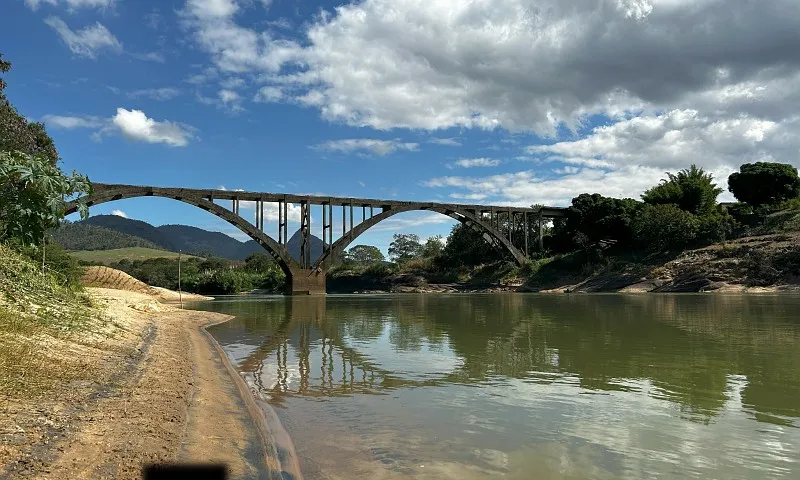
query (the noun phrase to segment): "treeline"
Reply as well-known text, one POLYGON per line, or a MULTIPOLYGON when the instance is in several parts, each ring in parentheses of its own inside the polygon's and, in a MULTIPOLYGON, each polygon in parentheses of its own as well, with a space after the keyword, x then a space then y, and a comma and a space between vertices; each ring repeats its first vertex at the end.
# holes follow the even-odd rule
POLYGON ((140 247, 156 249, 162 249, 158 245, 145 239, 110 229, 80 222, 78 223, 63 221, 59 227, 49 232, 49 240, 61 246, 68 251, 93 250, 105 250, 136 247, 140 247))
MULTIPOLYGON (((538 250, 538 221, 529 222, 527 235, 532 258, 549 259, 556 255, 581 255, 583 263, 622 253, 648 254, 680 251, 687 248, 698 247, 746 235, 772 233, 788 229, 800 229, 800 181, 797 170, 789 164, 759 162, 744 165, 728 178, 728 189, 740 202, 723 206, 716 201, 723 190, 715 182, 713 176, 695 165, 675 173, 668 173, 666 178, 643 193, 640 200, 629 198, 615 198, 585 193, 573 198, 565 217, 542 225, 544 250, 538 250)), ((506 251, 491 246, 479 232, 458 223, 445 240, 436 236, 423 243, 416 234, 396 234, 388 250, 391 262, 387 262, 378 248, 362 245, 355 246, 346 252, 344 262, 333 270, 332 276, 353 275, 380 277, 401 273, 415 273, 433 281, 449 282, 477 277, 495 278, 510 270, 511 257, 506 251)), ((512 227, 514 245, 524 245, 526 233, 518 223, 512 227)), ((507 220, 500 220, 500 231, 508 231, 507 220)))
MULTIPOLYGON (((180 261, 180 288, 187 292, 211 295, 237 294, 258 289, 271 293, 278 293, 282 291, 285 280, 285 274, 271 257, 265 253, 253 253, 244 262, 240 262, 217 258, 199 258, 195 257, 185 258, 180 261)), ((108 266, 125 272, 141 281, 153 286, 177 290, 179 286, 179 259, 153 258, 144 260, 122 260, 108 266)))

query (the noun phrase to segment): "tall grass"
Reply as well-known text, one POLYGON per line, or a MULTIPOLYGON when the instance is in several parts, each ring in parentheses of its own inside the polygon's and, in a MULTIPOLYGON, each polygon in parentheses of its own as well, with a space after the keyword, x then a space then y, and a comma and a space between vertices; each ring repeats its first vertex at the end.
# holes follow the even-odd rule
POLYGON ((103 323, 100 312, 92 303, 87 294, 73 288, 60 276, 6 245, 0 244, 0 394, 9 395, 40 392, 55 384, 75 377, 80 371, 80 362, 63 362, 58 357, 62 352, 54 351, 53 342, 101 327, 103 323))

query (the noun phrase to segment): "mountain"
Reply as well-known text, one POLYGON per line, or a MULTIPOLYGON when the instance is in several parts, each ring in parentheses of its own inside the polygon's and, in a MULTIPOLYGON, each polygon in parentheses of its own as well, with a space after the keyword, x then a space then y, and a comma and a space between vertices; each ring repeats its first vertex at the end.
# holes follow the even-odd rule
POLYGON ((162 248, 173 251, 177 251, 179 246, 175 244, 155 227, 146 222, 122 217, 114 215, 99 215, 97 216, 92 216, 85 220, 77 223, 80 224, 86 224, 101 227, 144 239, 162 248))
MULTIPOLYGON (((70 228, 77 229, 84 228, 86 238, 80 244, 75 240, 63 239, 63 244, 55 234, 54 239, 65 248, 71 250, 100 250, 133 246, 145 246, 161 248, 172 251, 180 250, 190 254, 209 255, 236 260, 243 260, 255 252, 264 252, 263 248, 253 240, 242 242, 222 233, 209 231, 195 227, 183 225, 166 225, 155 227, 145 222, 112 215, 97 215, 83 221, 70 224, 70 228), (108 237, 110 231, 124 234, 125 242, 134 243, 141 240, 142 245, 115 245, 120 242, 110 241, 101 237, 108 237), (85 248, 93 245, 98 248, 85 248), (75 249, 75 245, 84 245, 75 249)), ((287 247, 291 255, 300 261, 301 236, 299 230, 289 240, 287 247)), ((311 239, 311 257, 315 260, 322 254, 323 244, 322 240, 312 234, 311 239)))
POLYGON ((52 240, 67 250, 73 251, 88 250, 106 250, 137 247, 156 249, 161 248, 149 240, 110 229, 81 222, 76 223, 65 223, 50 232, 52 240))

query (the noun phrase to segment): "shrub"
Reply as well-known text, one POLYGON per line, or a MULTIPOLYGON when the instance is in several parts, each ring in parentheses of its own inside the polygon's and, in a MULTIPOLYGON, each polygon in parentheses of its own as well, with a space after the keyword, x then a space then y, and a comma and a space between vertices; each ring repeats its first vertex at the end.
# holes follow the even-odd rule
POLYGON ((636 243, 644 249, 652 251, 661 251, 685 247, 695 242, 700 228, 700 221, 696 216, 672 204, 660 205, 648 205, 643 207, 632 223, 632 227, 636 243))

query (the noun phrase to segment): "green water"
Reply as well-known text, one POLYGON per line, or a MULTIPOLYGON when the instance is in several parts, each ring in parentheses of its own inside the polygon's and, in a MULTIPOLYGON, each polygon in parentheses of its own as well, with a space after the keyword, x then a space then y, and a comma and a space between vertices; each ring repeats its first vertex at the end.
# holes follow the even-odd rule
POLYGON ((596 295, 556 296, 491 294, 487 295, 442 295, 279 297, 220 300, 195 306, 238 316, 211 331, 251 385, 272 404, 292 437, 306 478, 426 478, 459 479, 484 478, 533 479, 594 478, 800 478, 800 296, 655 295, 596 295))

